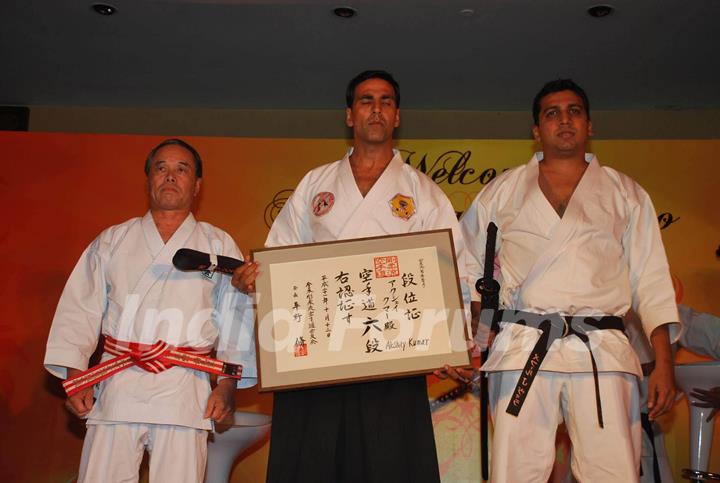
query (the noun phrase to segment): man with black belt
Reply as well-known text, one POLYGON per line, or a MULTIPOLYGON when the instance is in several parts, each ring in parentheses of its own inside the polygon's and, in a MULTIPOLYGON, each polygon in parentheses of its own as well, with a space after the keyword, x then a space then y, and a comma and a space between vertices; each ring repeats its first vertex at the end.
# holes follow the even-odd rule
MULTIPOLYGON (((494 426, 491 475, 493 483, 547 481, 553 465, 556 427, 564 420, 573 443, 572 471, 578 480, 596 482, 638 482, 641 428, 638 398, 638 377, 642 376, 638 360, 623 331, 622 317, 631 306, 639 315, 655 351, 656 367, 650 379, 649 414, 654 419, 672 406, 675 394, 668 325, 679 321, 670 275, 653 206, 647 193, 630 178, 608 167, 601 166, 595 156, 584 152, 592 129, 587 96, 577 84, 567 79, 547 83, 535 98, 533 135, 542 148, 527 164, 501 174, 480 193, 465 214, 461 224, 468 249, 468 274, 470 280, 483 277, 486 226, 493 221, 498 227, 494 276, 500 283, 500 310, 494 319, 499 329, 482 370, 489 372, 490 397, 494 426)), ((473 302, 474 315, 488 326, 493 320, 493 314, 479 314, 479 303, 473 302)))

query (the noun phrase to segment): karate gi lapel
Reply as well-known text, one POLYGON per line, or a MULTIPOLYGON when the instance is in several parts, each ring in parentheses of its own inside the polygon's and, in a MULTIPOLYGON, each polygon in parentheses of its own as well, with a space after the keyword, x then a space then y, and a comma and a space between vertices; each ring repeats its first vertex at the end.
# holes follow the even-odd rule
POLYGON ((362 233, 365 220, 377 217, 377 209, 385 209, 390 210, 390 201, 397 192, 397 181, 402 173, 403 161, 398 151, 394 149, 394 155, 385 170, 364 198, 360 193, 351 170, 348 157, 347 162, 342 168, 341 177, 341 184, 349 196, 349 200, 357 202, 357 206, 338 234, 338 239, 356 238, 362 233))
POLYGON ((150 212, 142 218, 141 224, 146 243, 153 259, 143 273, 138 282, 128 295, 128 300, 123 309, 120 326, 126 329, 119 337, 127 337, 131 335, 129 331, 133 326, 138 311, 153 285, 158 282, 166 280, 172 271, 172 258, 177 250, 185 245, 197 224, 191 212, 167 243, 163 242, 150 212))
POLYGON ((345 233, 356 227, 358 220, 357 216, 361 213, 365 201, 357 186, 350 164, 349 158, 352 151, 351 149, 343 159, 340 166, 338 175, 339 187, 342 194, 337 198, 342 200, 343 208, 346 209, 344 222, 336 234, 336 239, 351 238, 345 233))
MULTIPOLYGON (((546 246, 532 266, 522 285, 524 287, 529 286, 544 273, 556 258, 560 256, 567 246, 575 237, 576 232, 583 218, 583 204, 587 202, 588 198, 595 195, 595 187, 599 184, 600 168, 596 158, 591 155, 589 164, 574 192, 563 215, 554 226, 551 236, 546 246)), ((549 202, 545 199, 537 183, 538 163, 533 166, 534 174, 527 177, 526 182, 535 184, 527 188, 534 191, 530 195, 534 197, 533 202, 540 202, 538 195, 543 198, 547 207, 555 212, 549 202)), ((559 218, 556 212, 555 216, 559 218)))

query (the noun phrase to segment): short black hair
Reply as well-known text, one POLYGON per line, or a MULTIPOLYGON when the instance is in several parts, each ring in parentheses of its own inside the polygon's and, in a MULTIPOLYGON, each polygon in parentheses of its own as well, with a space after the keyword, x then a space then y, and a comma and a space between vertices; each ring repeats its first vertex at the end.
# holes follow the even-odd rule
POLYGON ((355 90, 359 84, 367 80, 376 78, 386 81, 393 87, 395 95, 395 103, 398 108, 400 107, 400 88, 398 83, 391 74, 383 70, 366 70, 355 76, 349 83, 346 90, 346 107, 351 108, 354 101, 355 90))
POLYGON ((172 138, 163 141, 152 149, 148 155, 145 162, 144 171, 146 175, 149 175, 151 165, 154 157, 159 150, 164 147, 170 145, 176 145, 185 149, 191 153, 193 157, 195 165, 195 173, 197 178, 202 178, 203 169, 202 164, 202 160, 196 149, 186 142, 180 139, 172 138))
POLYGON ((590 106, 588 98, 584 90, 571 79, 557 79, 546 83, 536 95, 533 101, 532 111, 534 123, 535 125, 539 125, 540 105, 543 98, 548 95, 554 93, 567 90, 572 91, 580 97, 583 103, 589 121, 590 118, 590 106))

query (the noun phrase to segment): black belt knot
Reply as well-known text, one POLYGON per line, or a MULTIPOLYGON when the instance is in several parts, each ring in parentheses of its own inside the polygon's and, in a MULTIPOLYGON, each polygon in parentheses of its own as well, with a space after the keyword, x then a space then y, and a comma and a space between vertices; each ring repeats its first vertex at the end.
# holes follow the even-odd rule
POLYGON ((575 335, 587 346, 590 357, 593 371, 598 421, 600 428, 604 427, 599 389, 599 380, 596 362, 590 346, 587 332, 592 330, 615 329, 623 331, 624 325, 621 318, 616 316, 582 317, 563 316, 557 313, 547 314, 539 314, 527 312, 510 310, 498 311, 497 320, 514 323, 536 328, 543 332, 533 348, 520 376, 507 408, 506 412, 515 416, 519 414, 531 386, 552 343, 557 339, 575 335))

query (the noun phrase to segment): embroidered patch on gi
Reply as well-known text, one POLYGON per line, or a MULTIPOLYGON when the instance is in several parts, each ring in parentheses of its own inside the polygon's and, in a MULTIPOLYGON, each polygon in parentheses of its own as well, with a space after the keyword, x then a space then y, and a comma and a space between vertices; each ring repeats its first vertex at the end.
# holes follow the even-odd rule
POLYGON ((207 270, 205 270, 201 272, 201 275, 208 280, 212 280, 214 276, 215 272, 213 271, 207 270))
POLYGON ((315 216, 322 216, 327 213, 331 210, 334 204, 334 194, 330 192, 321 192, 316 194, 312 201, 312 209, 315 216))
POLYGON ((391 210, 394 216, 400 217, 405 220, 409 220, 415 213, 415 207, 413 198, 408 196, 403 195, 398 193, 390 200, 391 210))

